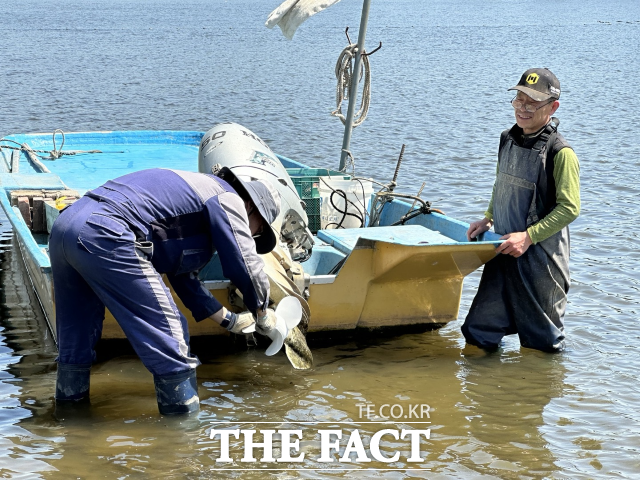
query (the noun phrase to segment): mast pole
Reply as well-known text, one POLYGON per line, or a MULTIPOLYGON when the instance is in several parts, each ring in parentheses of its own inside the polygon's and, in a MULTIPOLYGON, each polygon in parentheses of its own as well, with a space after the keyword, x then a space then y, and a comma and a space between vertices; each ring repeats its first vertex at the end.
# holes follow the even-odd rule
POLYGON ((354 67, 353 74, 349 91, 349 100, 347 113, 345 123, 345 127, 340 162, 340 171, 345 168, 349 150, 355 112, 355 106, 357 98, 358 86, 358 79, 362 61, 362 54, 364 47, 371 0, 364 0, 363 5, 354 67))

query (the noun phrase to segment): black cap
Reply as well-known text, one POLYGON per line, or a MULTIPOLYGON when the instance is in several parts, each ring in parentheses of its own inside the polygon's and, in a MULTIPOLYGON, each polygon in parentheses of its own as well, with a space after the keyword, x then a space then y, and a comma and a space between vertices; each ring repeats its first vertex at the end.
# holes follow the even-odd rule
POLYGON ((263 231, 259 237, 255 238, 256 250, 258 254, 265 254, 270 252, 275 248, 277 241, 276 235, 271 225, 279 215, 281 206, 280 195, 276 189, 266 181, 260 180, 244 182, 239 178, 227 167, 223 167, 216 175, 229 183, 243 199, 250 199, 254 204, 265 223, 263 231))
POLYGON ((517 90, 522 92, 536 101, 544 101, 552 98, 559 99, 560 95, 560 84, 556 76, 548 68, 533 68, 525 71, 517 85, 507 90, 517 90))

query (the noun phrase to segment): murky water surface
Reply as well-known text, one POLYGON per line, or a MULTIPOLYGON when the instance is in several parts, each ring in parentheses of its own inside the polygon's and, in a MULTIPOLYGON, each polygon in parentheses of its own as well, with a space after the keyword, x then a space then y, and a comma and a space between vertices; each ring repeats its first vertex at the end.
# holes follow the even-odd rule
MULTIPOLYGON (((483 213, 493 181, 498 134, 513 121, 507 90, 529 66, 549 66, 562 81, 561 128, 581 159, 583 214, 572 226, 572 286, 566 320, 568 351, 556 356, 520 348, 516 338, 509 338, 501 351, 491 356, 465 347, 459 329, 480 279, 477 271, 466 280, 459 320, 439 331, 311 344, 317 362, 312 372, 294 372, 283 355, 268 359, 259 351, 233 351, 216 344, 199 349, 204 363, 198 371, 202 410, 196 417, 175 419, 158 416, 151 376, 134 356, 107 357, 93 369, 91 408, 75 412, 55 411, 52 404, 55 376, 55 350, 5 220, 1 220, 0 391, 0 476, 20 478, 251 478, 276 477, 439 478, 636 478, 640 470, 640 405, 637 372, 640 365, 639 286, 637 219, 640 211, 637 81, 640 76, 640 6, 637 1, 599 2, 589 0, 556 2, 379 0, 372 3, 367 45, 384 44, 372 58, 373 98, 369 119, 355 131, 352 146, 359 172, 389 180, 402 142, 408 145, 399 181, 405 191, 415 191, 426 181, 425 196, 454 217, 473 222, 483 213), (359 429, 365 438, 385 426, 363 423, 358 404, 400 404, 408 414, 413 404, 429 404, 431 439, 423 442, 424 462, 410 463, 408 442, 385 437, 381 453, 403 452, 397 462, 319 464, 316 433, 321 428, 359 429), (301 464, 241 463, 241 441, 232 440, 233 464, 218 464, 219 442, 208 439, 212 422, 231 422, 239 428, 300 428, 307 457, 301 464), (389 471, 219 471, 215 468, 385 468, 389 471)), ((341 123, 328 115, 334 107, 334 63, 345 43, 344 26, 357 30, 361 1, 344 0, 303 25, 292 43, 261 25, 279 1, 53 1, 4 0, 0 6, 2 134, 61 129, 68 131, 123 129, 206 129, 220 121, 237 121, 261 135, 278 152, 313 165, 335 167, 341 142, 341 123)), ((401 416, 391 428, 425 427, 401 416)))

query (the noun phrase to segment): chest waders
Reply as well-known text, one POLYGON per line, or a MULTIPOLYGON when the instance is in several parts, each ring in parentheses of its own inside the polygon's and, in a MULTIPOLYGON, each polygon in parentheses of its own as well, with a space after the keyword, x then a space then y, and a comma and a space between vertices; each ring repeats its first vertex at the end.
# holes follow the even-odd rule
MULTIPOLYGON (((564 227, 561 231, 530 247, 519 259, 501 253, 485 265, 478 290, 461 330, 468 343, 490 349, 497 348, 503 336, 518 333, 522 346, 545 351, 560 351, 564 349, 564 333, 563 320, 570 283, 569 270, 569 227, 564 227)), ((548 214, 555 206, 555 185, 551 169, 547 167, 548 154, 556 138, 556 125, 550 122, 531 148, 520 147, 510 133, 499 150, 499 170, 494 189, 493 215, 495 232, 501 235, 517 232, 522 232, 548 214)))

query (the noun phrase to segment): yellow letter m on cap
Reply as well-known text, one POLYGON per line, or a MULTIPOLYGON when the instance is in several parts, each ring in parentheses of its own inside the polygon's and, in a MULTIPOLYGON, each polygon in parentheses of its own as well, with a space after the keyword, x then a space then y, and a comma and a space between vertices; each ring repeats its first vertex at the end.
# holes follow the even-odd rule
POLYGON ((535 84, 537 83, 539 78, 538 74, 534 73, 530 73, 526 79, 526 82, 529 84, 535 84))

